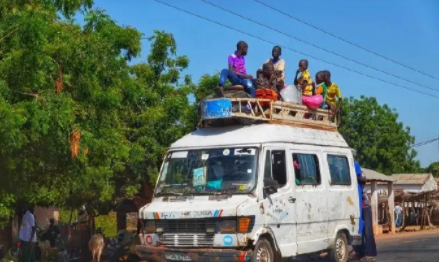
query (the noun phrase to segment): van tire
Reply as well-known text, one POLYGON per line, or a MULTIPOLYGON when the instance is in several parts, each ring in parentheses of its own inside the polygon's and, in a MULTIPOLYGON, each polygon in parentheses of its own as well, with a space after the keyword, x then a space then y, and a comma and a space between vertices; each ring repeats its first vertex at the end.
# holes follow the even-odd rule
POLYGON ((329 253, 329 255, 330 261, 335 262, 347 262, 349 257, 349 250, 347 238, 345 233, 341 232, 338 232, 336 237, 335 240, 334 245, 331 249, 329 253))
POLYGON ((254 249, 254 251, 251 258, 251 262, 260 262, 264 261, 269 262, 275 262, 275 258, 273 248, 270 242, 265 238, 261 238, 257 243, 254 249))

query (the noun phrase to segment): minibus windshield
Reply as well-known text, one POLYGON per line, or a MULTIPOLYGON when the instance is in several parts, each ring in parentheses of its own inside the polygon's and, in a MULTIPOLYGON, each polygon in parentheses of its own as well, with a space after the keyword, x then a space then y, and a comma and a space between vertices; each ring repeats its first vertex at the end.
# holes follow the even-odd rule
POLYGON ((257 148, 222 148, 218 149, 206 149, 168 152, 159 179, 156 190, 156 196, 175 195, 187 195, 220 194, 243 194, 251 192, 254 188, 256 184, 256 178, 257 158, 258 152, 257 148))

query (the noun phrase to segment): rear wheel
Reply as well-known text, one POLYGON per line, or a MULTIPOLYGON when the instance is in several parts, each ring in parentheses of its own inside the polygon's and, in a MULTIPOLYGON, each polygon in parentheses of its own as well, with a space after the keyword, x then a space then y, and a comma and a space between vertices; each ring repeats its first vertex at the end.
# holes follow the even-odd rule
POLYGON ((274 252, 271 244, 267 239, 263 238, 261 238, 256 245, 251 259, 251 262, 275 262, 274 257, 274 252))
POLYGON ((349 254, 348 243, 347 238, 345 233, 341 232, 339 232, 336 237, 334 246, 333 247, 330 251, 330 260, 334 262, 345 262, 348 260, 349 254))

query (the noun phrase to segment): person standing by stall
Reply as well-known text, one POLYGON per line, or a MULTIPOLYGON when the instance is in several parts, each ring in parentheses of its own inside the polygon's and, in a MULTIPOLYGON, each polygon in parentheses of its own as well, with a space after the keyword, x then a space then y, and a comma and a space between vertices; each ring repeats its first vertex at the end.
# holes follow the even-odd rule
POLYGON ((36 228, 35 217, 31 212, 29 208, 27 203, 22 203, 22 210, 24 213, 20 227, 19 232, 19 238, 22 243, 23 248, 23 252, 21 258, 21 262, 35 262, 36 260, 35 252, 36 234, 36 228))

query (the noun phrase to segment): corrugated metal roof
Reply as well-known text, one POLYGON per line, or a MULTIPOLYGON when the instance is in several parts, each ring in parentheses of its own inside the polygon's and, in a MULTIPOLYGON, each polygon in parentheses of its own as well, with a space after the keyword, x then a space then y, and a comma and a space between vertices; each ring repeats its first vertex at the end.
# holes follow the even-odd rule
POLYGON ((378 172, 366 168, 362 168, 367 180, 370 181, 374 181, 389 182, 393 182, 394 180, 394 178, 390 176, 387 176, 378 172))
POLYGON ((431 174, 427 173, 417 173, 413 174, 395 174, 391 176, 396 180, 395 183, 396 184, 401 184, 399 185, 406 184, 417 185, 421 185, 425 184, 427 180, 431 174))

